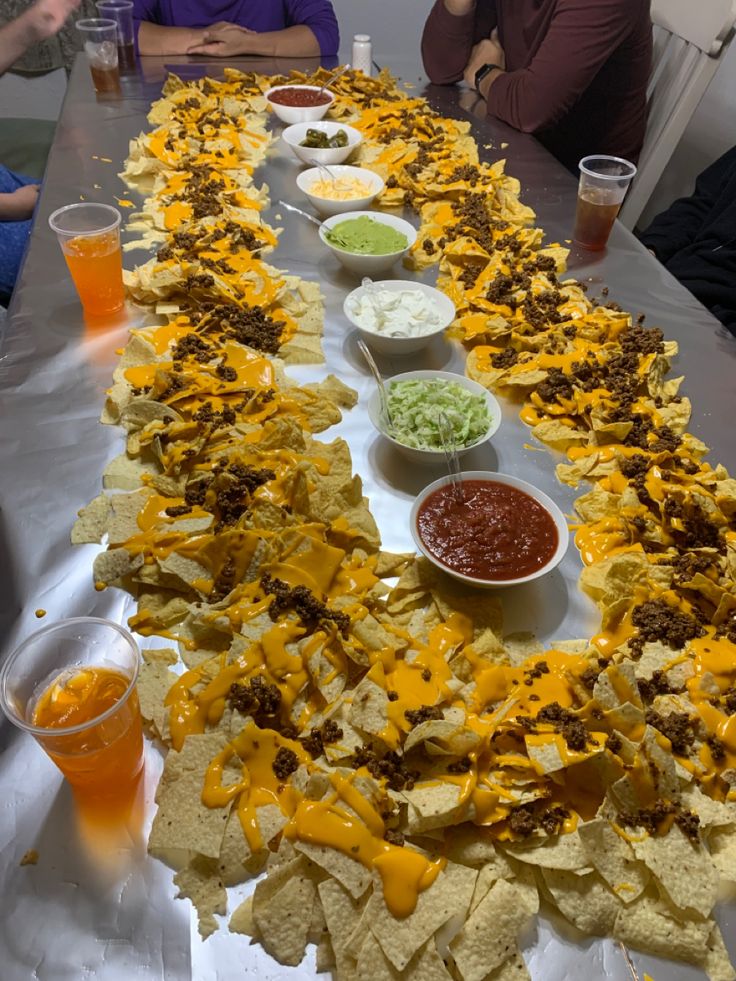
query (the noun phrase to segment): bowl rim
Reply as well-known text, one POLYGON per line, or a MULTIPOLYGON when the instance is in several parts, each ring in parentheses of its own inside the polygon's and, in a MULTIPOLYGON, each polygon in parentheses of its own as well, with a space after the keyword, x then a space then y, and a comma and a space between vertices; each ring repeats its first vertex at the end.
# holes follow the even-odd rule
POLYGON ((355 171, 371 176, 377 183, 377 187, 370 194, 342 201, 323 197, 312 193, 302 182, 311 179, 320 174, 320 168, 316 166, 310 166, 300 171, 295 178, 295 182, 300 191, 315 201, 324 202, 330 205, 341 204, 349 204, 353 202, 370 202, 382 192, 385 187, 385 182, 381 176, 366 168, 344 163, 329 165, 335 169, 355 171))
MULTIPOLYGON (((501 406, 494 394, 472 379, 454 372, 436 371, 429 369, 417 369, 394 375, 384 381, 387 386, 392 382, 399 380, 426 379, 439 379, 464 383, 468 390, 472 391, 477 388, 477 394, 484 396, 491 413, 491 422, 485 433, 476 441, 457 450, 463 454, 481 445, 492 438, 500 427, 502 420, 501 406)), ((373 416, 378 414, 371 411, 373 407, 377 407, 379 398, 377 389, 373 389, 367 404, 369 419, 379 433, 402 452, 408 451, 441 460, 445 454, 443 450, 424 449, 403 444, 385 431, 382 427, 374 422, 373 416)), ((425 335, 429 338, 435 335, 425 335)))
POLYGON ((407 253, 414 245, 418 237, 418 230, 409 222, 401 217, 365 209, 343 212, 324 218, 318 231, 321 241, 329 248, 337 253, 369 259, 378 258, 386 261, 391 257, 397 258, 407 253), (394 252, 384 253, 378 256, 353 252, 337 247, 325 239, 325 230, 330 230, 335 223, 365 216, 380 221, 385 218, 390 220, 381 222, 400 231, 404 231, 408 240, 406 247, 394 252), (391 224, 392 221, 400 223, 398 227, 391 224))
MULTIPOLYGON (((319 91, 323 86, 293 83, 287 83, 282 85, 273 86, 266 90, 264 97, 270 102, 269 96, 274 92, 289 88, 304 89, 314 91, 319 91)), ((325 88, 325 92, 330 98, 329 102, 313 106, 287 106, 282 103, 274 103, 280 107, 298 109, 309 109, 320 108, 333 104, 335 100, 335 95, 325 88)), ((290 125, 297 125, 293 123, 290 125)))
POLYGON ((428 295, 436 294, 452 307, 452 315, 446 323, 430 332, 415 337, 397 338, 390 338, 362 326, 355 321, 348 309, 348 304, 357 294, 366 291, 362 283, 348 293, 343 302, 343 312, 347 320, 358 330, 372 338, 376 337, 382 340, 393 341, 410 341, 429 340, 448 328, 455 318, 457 309, 450 297, 435 286, 413 280, 396 279, 394 280, 373 280, 373 286, 395 292, 405 288, 418 288, 423 291, 431 291, 428 295))
POLYGON ((298 147, 301 145, 292 138, 293 134, 287 135, 292 128, 304 126, 313 127, 326 124, 330 126, 335 126, 339 129, 343 129, 347 132, 349 143, 344 147, 335 147, 319 148, 301 147, 305 150, 324 151, 344 151, 355 148, 363 142, 363 135, 356 128, 344 123, 324 118, 320 120, 298 122, 287 125, 281 132, 281 136, 290 147, 298 147), (358 138, 353 142, 350 141, 351 133, 356 133, 358 138))
POLYGON ((546 509, 554 521, 558 534, 557 548, 548 562, 542 567, 526 576, 503 580, 483 579, 467 575, 452 569, 431 553, 422 540, 417 527, 417 515, 422 503, 436 490, 450 483, 451 477, 446 474, 426 486, 415 498, 410 513, 410 532, 415 545, 422 555, 436 567, 462 582, 483 588, 522 585, 542 577, 555 569, 563 560, 569 547, 570 533, 567 521, 561 509, 552 498, 539 488, 523 479, 510 474, 492 471, 469 471, 460 472, 461 479, 484 479, 514 487, 526 493, 546 509))

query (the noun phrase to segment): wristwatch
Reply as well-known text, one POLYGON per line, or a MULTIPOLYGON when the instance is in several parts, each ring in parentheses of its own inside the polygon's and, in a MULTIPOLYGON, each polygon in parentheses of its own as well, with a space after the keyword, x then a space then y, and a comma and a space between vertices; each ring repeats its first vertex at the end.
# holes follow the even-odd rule
POLYGON ((496 69, 502 71, 504 70, 499 65, 492 63, 486 63, 477 70, 474 77, 474 86, 477 92, 479 89, 480 83, 492 70, 496 69))

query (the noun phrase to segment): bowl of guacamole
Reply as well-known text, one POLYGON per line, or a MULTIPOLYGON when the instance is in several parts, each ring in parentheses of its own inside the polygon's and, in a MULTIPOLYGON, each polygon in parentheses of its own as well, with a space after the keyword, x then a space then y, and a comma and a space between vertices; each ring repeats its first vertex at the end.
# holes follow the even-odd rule
POLYGON ((369 275, 389 269, 395 262, 407 254, 416 241, 418 231, 407 221, 393 215, 369 211, 353 211, 336 215, 325 220, 319 230, 320 238, 346 268, 363 275, 369 275))

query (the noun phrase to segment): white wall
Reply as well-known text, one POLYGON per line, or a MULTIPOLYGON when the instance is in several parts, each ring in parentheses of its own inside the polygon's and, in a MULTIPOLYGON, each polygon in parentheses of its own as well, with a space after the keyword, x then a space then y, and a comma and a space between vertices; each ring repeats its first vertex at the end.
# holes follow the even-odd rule
POLYGON ((726 53, 718 70, 672 157, 639 223, 643 229, 654 216, 664 209, 676 198, 691 193, 697 175, 724 152, 736 144, 736 39, 734 39, 726 53))
POLYGON ((390 66, 392 60, 420 61, 420 39, 425 20, 433 4, 433 0, 333 0, 341 31, 341 54, 344 59, 349 59, 353 35, 357 33, 369 33, 372 39, 374 59, 380 64, 390 66))

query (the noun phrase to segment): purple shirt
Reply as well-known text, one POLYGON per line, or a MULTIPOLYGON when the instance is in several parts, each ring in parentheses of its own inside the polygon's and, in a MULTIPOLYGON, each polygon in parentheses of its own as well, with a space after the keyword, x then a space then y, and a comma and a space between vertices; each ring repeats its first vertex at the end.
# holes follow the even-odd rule
POLYGON ((164 26, 191 27, 206 27, 219 21, 227 21, 260 33, 280 30, 295 25, 304 25, 309 27, 317 38, 322 56, 332 56, 337 53, 339 44, 339 31, 336 17, 330 0, 134 0, 134 17, 137 24, 146 21, 164 26))

